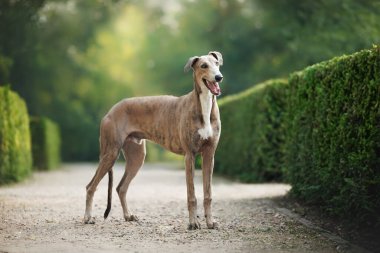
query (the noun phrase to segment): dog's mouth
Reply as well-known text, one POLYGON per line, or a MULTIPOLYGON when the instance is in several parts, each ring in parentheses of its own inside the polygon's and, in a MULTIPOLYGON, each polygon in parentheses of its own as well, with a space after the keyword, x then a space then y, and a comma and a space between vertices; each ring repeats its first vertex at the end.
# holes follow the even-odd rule
POLYGON ((219 86, 219 83, 215 81, 211 82, 205 79, 202 79, 207 88, 208 88, 213 95, 219 96, 221 94, 221 90, 219 86))

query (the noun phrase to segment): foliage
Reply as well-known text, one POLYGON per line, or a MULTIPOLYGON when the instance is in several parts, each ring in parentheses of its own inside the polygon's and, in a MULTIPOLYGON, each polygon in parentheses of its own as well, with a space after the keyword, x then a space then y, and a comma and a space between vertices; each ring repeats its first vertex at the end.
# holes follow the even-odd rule
POLYGON ((149 141, 146 141, 146 157, 145 161, 148 162, 170 161, 180 161, 183 159, 182 156, 178 155, 166 150, 162 147, 157 144, 154 143, 149 141))
POLYGON ((21 180, 30 174, 32 165, 29 125, 29 119, 27 109, 24 101, 15 93, 10 90, 9 87, 0 87, 0 184, 19 181, 21 180))
POLYGON ((283 0, 277 1, 255 0, 248 1, 234 0, 213 0, 207 1, 196 0, 181 2, 176 11, 160 14, 158 9, 155 13, 148 12, 152 24, 146 28, 149 32, 147 42, 142 53, 138 58, 154 64, 147 64, 146 70, 142 72, 148 82, 153 82, 176 94, 182 94, 192 88, 189 82, 181 73, 181 68, 184 64, 184 60, 191 56, 206 53, 211 49, 221 51, 225 60, 223 71, 225 81, 222 86, 224 94, 229 94, 241 91, 255 83, 261 82, 270 78, 286 77, 290 72, 344 53, 351 53, 379 42, 380 34, 380 27, 376 24, 380 23, 380 3, 372 0, 359 1, 351 0, 319 0, 313 1, 283 0), (166 22, 156 22, 162 20, 166 22))
POLYGON ((2 0, 0 3, 0 79, 0 85, 6 84, 19 78, 26 78, 27 75, 19 75, 17 76, 14 74, 26 71, 31 70, 30 65, 33 64, 31 56, 30 52, 27 50, 34 48, 33 44, 36 39, 37 28, 36 23, 38 19, 38 11, 43 5, 45 1, 41 0, 27 1, 29 0, 19 0, 15 1, 9 0, 2 0))
POLYGON ((223 94, 235 93, 269 78, 286 76, 290 72, 343 53, 350 53, 380 42, 380 10, 378 2, 369 0, 358 1, 352 0, 341 1, 333 0, 300 1, 292 0, 267 1, 261 0, 160 1, 144 0, 139 1, 95 0, 1 0, 0 8, 0 85, 7 83, 24 98, 32 115, 45 115, 59 124, 62 135, 62 155, 64 160, 95 160, 98 156, 98 140, 100 120, 109 108, 122 98, 139 95, 154 95, 166 93, 182 96, 193 88, 191 76, 183 74, 183 67, 190 56, 203 54, 216 49, 224 54, 225 64, 222 69, 225 79, 222 85, 223 94))
POLYGON ((348 218, 355 217, 356 223, 376 219, 379 223, 380 202, 380 50, 377 46, 370 50, 364 50, 352 55, 340 57, 314 65, 291 75, 288 85, 285 81, 270 81, 256 86, 242 93, 224 98, 220 103, 222 126, 222 134, 216 157, 216 171, 231 176, 247 181, 269 180, 274 178, 281 179, 281 172, 285 172, 285 177, 293 186, 291 191, 293 195, 310 203, 318 205, 332 214, 348 218))
POLYGON ((376 45, 373 49, 361 51, 352 55, 340 57, 314 65, 291 75, 288 84, 284 81, 270 81, 256 86, 242 93, 224 98, 220 103, 221 119, 223 123, 222 134, 216 157, 216 171, 246 181, 281 179, 281 173, 285 172, 284 176, 292 185, 292 194, 308 203, 317 204, 332 214, 348 218, 355 217, 356 222, 377 220, 379 223, 380 203, 380 50, 376 45))
POLYGON ((220 101, 220 109, 222 125, 222 133, 216 155, 216 160, 215 171, 229 176, 238 177, 240 180, 254 182, 278 180, 282 180, 282 173, 283 151, 282 146, 284 142, 283 116, 286 98, 287 84, 287 80, 270 80, 245 91, 237 95, 226 97, 220 101))
POLYGON ((59 166, 61 159, 60 149, 61 141, 59 128, 57 124, 47 118, 43 117, 32 117, 30 121, 30 128, 32 139, 32 143, 33 165, 34 169, 41 170, 49 170, 57 168, 59 166))
POLYGON ((246 2, 251 3, 256 11, 251 16, 251 20, 254 24, 254 28, 250 30, 250 37, 254 41, 250 44, 254 51, 251 56, 254 60, 251 73, 253 81, 262 81, 256 77, 265 79, 280 76, 286 76, 291 72, 322 61, 330 59, 338 55, 353 53, 364 48, 368 48, 375 44, 379 43, 380 28, 377 24, 380 20, 380 2, 371 0, 356 1, 352 0, 320 0, 310 1, 284 0, 274 1, 259 0, 246 2))
POLYGON ((98 1, 87 0, 75 1, 45 0, 47 1, 5 0, 1 1, 0 24, 0 36, 8 36, 0 40, 0 85, 8 78, 14 88, 26 101, 32 115, 46 115, 59 124, 63 135, 62 143, 64 159, 69 160, 95 160, 98 156, 98 140, 100 119, 109 107, 130 92, 130 88, 120 86, 120 82, 115 82, 102 72, 89 68, 80 61, 82 55, 87 55, 86 51, 93 42, 95 34, 108 19, 118 4, 114 0, 98 1))
POLYGON ((375 47, 371 50, 365 50, 349 56, 338 57, 332 60, 311 66, 300 72, 292 74, 289 81, 290 91, 287 103, 285 154, 288 179, 292 185, 292 194, 308 202, 320 205, 333 214, 354 217, 359 221, 374 216, 379 217, 380 209, 380 63, 380 52, 379 47, 375 47))

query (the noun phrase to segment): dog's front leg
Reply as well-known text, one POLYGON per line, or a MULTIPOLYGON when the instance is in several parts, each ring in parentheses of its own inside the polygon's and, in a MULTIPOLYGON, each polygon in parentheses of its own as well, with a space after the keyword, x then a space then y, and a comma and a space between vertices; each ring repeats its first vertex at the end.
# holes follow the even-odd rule
POLYGON ((210 229, 215 229, 219 226, 218 225, 214 220, 212 214, 211 208, 212 198, 212 178, 214 163, 214 154, 215 153, 210 150, 206 150, 206 151, 202 153, 202 171, 203 179, 204 201, 204 209, 207 226, 210 229))
POLYGON ((187 153, 185 156, 186 181, 187 185, 187 201, 189 213, 189 224, 188 229, 192 230, 200 228, 200 224, 198 220, 197 213, 197 202, 195 194, 194 185, 194 161, 195 155, 192 153, 187 153))

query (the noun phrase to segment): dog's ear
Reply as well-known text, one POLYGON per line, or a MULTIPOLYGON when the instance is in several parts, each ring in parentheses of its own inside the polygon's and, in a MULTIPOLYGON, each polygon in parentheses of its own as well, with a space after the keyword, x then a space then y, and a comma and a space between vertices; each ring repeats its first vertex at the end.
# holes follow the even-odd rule
POLYGON ((184 72, 188 72, 194 65, 199 59, 199 57, 197 56, 193 56, 195 57, 190 57, 188 61, 184 67, 184 72))
POLYGON ((223 65, 223 58, 221 53, 216 51, 213 51, 209 52, 209 55, 213 56, 215 58, 219 61, 219 64, 220 66, 223 65))

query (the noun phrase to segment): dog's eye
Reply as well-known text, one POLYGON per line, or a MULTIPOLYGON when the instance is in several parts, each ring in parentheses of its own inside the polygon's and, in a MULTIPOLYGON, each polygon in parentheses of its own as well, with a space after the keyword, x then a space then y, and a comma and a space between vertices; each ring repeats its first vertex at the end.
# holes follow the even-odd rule
POLYGON ((215 62, 216 66, 219 66, 219 62, 217 62, 219 61, 215 62))
POLYGON ((205 62, 205 64, 203 64, 202 63, 201 68, 205 69, 209 67, 208 66, 205 62))

